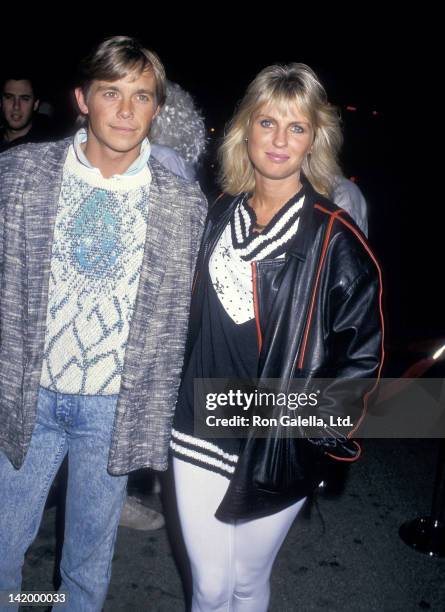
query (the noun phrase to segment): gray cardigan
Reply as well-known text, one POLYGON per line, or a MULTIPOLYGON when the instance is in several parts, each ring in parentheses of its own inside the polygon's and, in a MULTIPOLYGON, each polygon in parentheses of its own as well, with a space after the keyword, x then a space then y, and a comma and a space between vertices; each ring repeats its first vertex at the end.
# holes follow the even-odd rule
MULTIPOLYGON (((150 160, 149 164, 152 175, 147 233, 141 274, 126 352, 109 456, 108 469, 110 473, 120 475, 142 467, 166 470, 168 444, 182 365, 191 290, 192 276, 207 208, 205 199, 197 184, 191 184, 172 174, 155 160, 150 160)), ((0 446, 17 469, 22 465, 29 445, 35 422, 37 398, 43 360, 52 241, 64 163, 71 139, 54 143, 30 144, 14 148, 0 156, 0 446)))

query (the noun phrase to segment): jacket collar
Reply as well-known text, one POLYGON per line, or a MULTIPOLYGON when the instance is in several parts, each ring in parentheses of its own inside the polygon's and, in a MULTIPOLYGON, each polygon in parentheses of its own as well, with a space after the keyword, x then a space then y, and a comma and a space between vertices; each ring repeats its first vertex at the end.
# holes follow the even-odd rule
MULTIPOLYGON (((302 179, 305 191, 305 201, 300 215, 299 228, 287 251, 287 256, 293 256, 304 261, 312 243, 319 224, 319 216, 315 214, 315 204, 320 203, 326 204, 330 207, 332 206, 326 198, 314 190, 311 184, 303 174, 302 179)), ((222 194, 214 204, 209 213, 209 232, 211 236, 205 252, 210 255, 216 243, 238 204, 244 193, 234 195, 222 194)))

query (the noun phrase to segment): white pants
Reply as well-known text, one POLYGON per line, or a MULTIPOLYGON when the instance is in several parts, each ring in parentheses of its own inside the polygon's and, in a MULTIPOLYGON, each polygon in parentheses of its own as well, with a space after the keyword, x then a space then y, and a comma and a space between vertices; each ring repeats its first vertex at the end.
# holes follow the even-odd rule
POLYGON ((270 594, 269 579, 274 560, 293 522, 306 498, 279 512, 263 518, 245 521, 223 522, 215 518, 214 514, 228 487, 229 481, 220 475, 175 458, 173 464, 178 508, 181 525, 192 568, 193 584, 192 612, 267 612, 270 594))

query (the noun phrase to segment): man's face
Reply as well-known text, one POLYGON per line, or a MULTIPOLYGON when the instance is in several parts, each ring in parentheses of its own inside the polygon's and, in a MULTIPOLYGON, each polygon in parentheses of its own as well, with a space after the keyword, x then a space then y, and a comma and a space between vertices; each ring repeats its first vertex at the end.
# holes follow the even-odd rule
POLYGON ((39 102, 35 97, 31 82, 27 80, 17 80, 11 79, 6 81, 3 90, 1 104, 4 117, 8 128, 12 130, 22 130, 32 124, 33 113, 37 110, 39 102))
POLYGON ((88 134, 88 144, 109 155, 120 154, 133 154, 137 152, 141 143, 148 133, 152 122, 158 111, 156 100, 156 81, 152 71, 146 70, 139 75, 132 73, 121 79, 112 82, 96 80, 92 83, 86 97, 80 88, 75 91, 78 104, 82 113, 87 114, 89 119, 88 134))

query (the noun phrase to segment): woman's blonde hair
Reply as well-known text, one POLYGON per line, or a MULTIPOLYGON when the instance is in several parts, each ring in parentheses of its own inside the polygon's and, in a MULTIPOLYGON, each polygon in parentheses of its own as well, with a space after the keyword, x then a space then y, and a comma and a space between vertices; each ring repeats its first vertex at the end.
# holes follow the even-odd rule
POLYGON ((337 109, 328 103, 327 96, 324 88, 311 68, 301 63, 292 63, 288 65, 272 65, 262 70, 248 86, 245 96, 241 101, 233 118, 229 123, 224 139, 219 151, 220 167, 220 180, 222 187, 227 193, 234 194, 246 191, 254 191, 255 182, 254 175, 254 168, 249 158, 246 143, 250 122, 253 115, 260 107, 271 104, 285 109, 294 104, 311 124, 314 136, 311 152, 303 161, 302 171, 316 191, 326 195, 330 194, 334 177, 341 173, 337 160, 343 139, 340 127, 340 119, 337 109))

